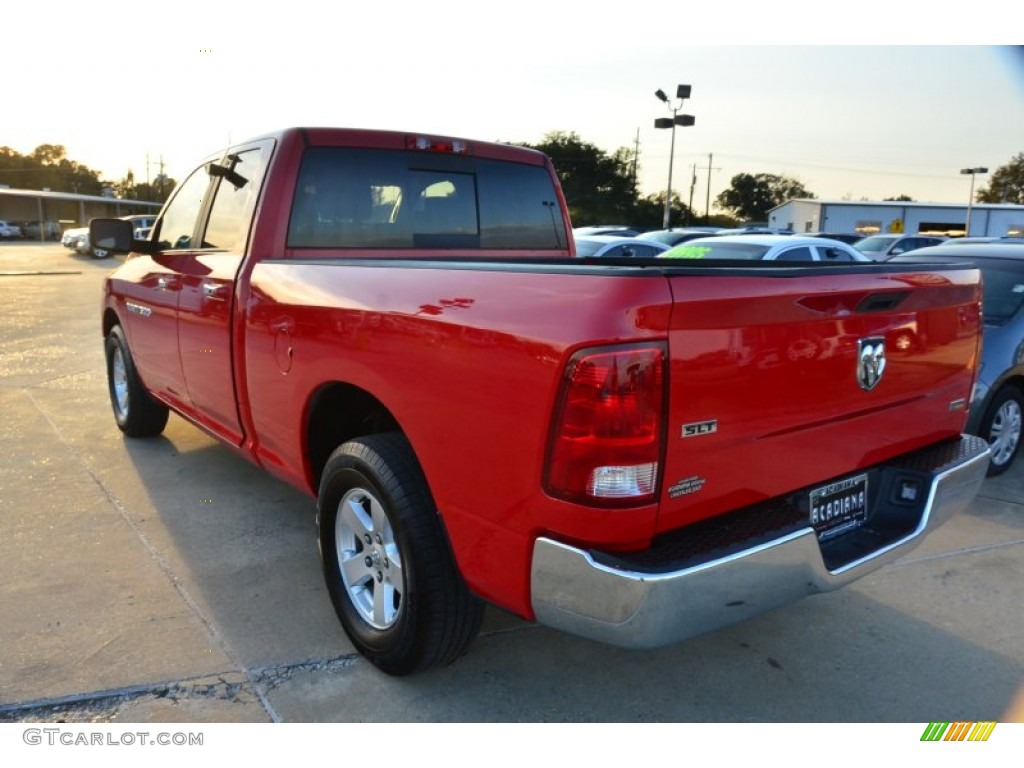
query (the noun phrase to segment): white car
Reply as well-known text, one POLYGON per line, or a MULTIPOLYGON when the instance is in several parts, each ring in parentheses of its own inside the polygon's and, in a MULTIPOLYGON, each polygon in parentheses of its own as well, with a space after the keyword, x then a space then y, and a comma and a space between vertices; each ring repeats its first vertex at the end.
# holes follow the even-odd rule
POLYGON ((0 239, 20 239, 23 235, 21 228, 6 221, 0 220, 0 239))
MULTIPOLYGON (((95 249, 91 247, 89 239, 89 227, 66 229, 62 238, 62 245, 84 255, 88 254, 95 258, 106 258, 110 253, 104 249, 95 249)), ((147 215, 132 215, 121 218, 132 222, 136 239, 147 239, 157 216, 147 215)))
POLYGON ((133 226, 135 239, 148 239, 149 235, 157 217, 154 215, 131 215, 122 218, 132 222, 133 226))
POLYGON ((662 255, 670 246, 653 240, 645 240, 634 237, 625 237, 610 235, 596 235, 592 236, 574 236, 577 257, 584 258, 650 258, 662 255))
POLYGON ((720 235, 715 237, 693 239, 680 244, 661 255, 666 258, 714 260, 760 260, 771 261, 840 263, 872 262, 867 256, 845 243, 824 238, 787 235, 720 235))
POLYGON ((87 250, 88 238, 88 227, 83 228, 70 228, 64 231, 62 236, 61 243, 63 246, 84 253, 83 242, 87 250))

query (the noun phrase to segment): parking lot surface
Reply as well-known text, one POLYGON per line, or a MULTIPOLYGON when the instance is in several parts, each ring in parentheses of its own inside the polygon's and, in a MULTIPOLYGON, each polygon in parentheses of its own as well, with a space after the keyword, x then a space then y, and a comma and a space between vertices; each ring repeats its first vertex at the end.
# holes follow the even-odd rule
POLYGON ((972 505, 910 555, 841 591, 809 598, 756 619, 659 651, 627 651, 580 640, 488 608, 481 636, 457 664, 415 677, 394 680, 382 674, 355 653, 336 620, 320 576, 313 501, 269 476, 174 415, 160 438, 126 441, 114 425, 106 390, 99 318, 101 280, 117 262, 77 256, 57 245, 0 244, 0 700, 0 721, 129 722, 535 722, 855 722, 1006 721, 1024 678, 1024 460, 1002 477, 988 480, 972 505))

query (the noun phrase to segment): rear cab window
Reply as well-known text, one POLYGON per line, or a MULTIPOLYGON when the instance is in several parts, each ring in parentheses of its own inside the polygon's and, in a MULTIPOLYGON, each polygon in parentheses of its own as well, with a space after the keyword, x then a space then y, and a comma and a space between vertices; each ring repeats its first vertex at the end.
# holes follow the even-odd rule
POLYGON ((289 220, 287 247, 293 249, 439 249, 565 251, 568 241, 555 187, 545 167, 469 156, 427 154, 387 149, 312 147, 304 152, 289 220))

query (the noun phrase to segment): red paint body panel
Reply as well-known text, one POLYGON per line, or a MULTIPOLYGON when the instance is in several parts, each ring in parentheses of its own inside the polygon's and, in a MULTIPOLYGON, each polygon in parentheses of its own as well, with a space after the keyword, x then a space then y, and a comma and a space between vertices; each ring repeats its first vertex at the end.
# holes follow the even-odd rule
MULTIPOLYGON (((531 617, 529 573, 533 542, 540 534, 578 546, 615 550, 643 549, 656 534, 847 473, 961 432, 978 357, 980 296, 977 270, 901 272, 889 267, 726 270, 651 263, 644 267, 589 264, 573 259, 572 240, 559 252, 450 250, 288 250, 285 242, 304 147, 339 145, 402 149, 407 134, 314 129, 290 130, 261 141, 268 150, 266 172, 250 206, 251 226, 244 255, 210 252, 133 255, 110 277, 105 304, 125 327, 143 381, 156 396, 269 471, 315 497, 317 480, 309 452, 310 414, 319 392, 336 383, 359 389, 379 401, 411 441, 444 520, 459 567, 474 592, 521 615, 531 617), (667 407, 658 504, 604 510, 552 498, 542 488, 553 411, 568 359, 580 348, 648 340, 668 344, 667 407), (884 337, 889 360, 879 385, 867 392, 856 381, 859 340, 884 337), (715 427, 684 438, 684 425, 713 423, 715 427), (204 296, 204 282, 216 285, 219 297, 204 296)), ((473 156, 544 166, 555 180, 549 161, 537 152, 470 141, 473 156)), ((571 229, 560 188, 553 184, 563 224, 571 229)))
POLYGON ((820 275, 792 279, 723 277, 671 278, 676 301, 670 337, 672 359, 669 437, 659 531, 667 530, 833 478, 961 433, 979 354, 978 274, 964 271, 945 274, 941 285, 916 286, 913 274, 820 275), (856 381, 858 339, 884 337, 889 360, 878 387, 865 392, 856 381), (865 297, 907 293, 894 311, 854 312, 865 297), (717 420, 715 433, 682 438, 681 426, 717 420), (670 497, 668 490, 695 477, 701 491, 670 497))
POLYGON ((409 438, 426 473, 467 581, 480 593, 507 606, 510 592, 520 613, 528 606, 528 553, 536 535, 551 533, 567 540, 609 547, 646 542, 653 533, 656 508, 596 510, 549 498, 540 490, 551 413, 566 358, 583 342, 665 338, 671 304, 664 278, 608 280, 598 272, 591 276, 481 270, 274 262, 260 264, 253 273, 246 334, 250 405, 259 442, 257 456, 265 466, 277 466, 296 482, 295 470, 304 466, 304 412, 281 403, 307 403, 323 382, 345 382, 371 393, 388 408, 409 438), (294 351, 291 371, 284 376, 275 353, 274 329, 287 322, 294 351))

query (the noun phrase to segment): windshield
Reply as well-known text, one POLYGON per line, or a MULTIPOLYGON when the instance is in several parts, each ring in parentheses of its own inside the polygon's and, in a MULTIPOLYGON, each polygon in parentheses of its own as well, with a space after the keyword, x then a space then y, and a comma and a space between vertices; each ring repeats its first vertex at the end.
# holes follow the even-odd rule
POLYGON ((770 247, 749 243, 719 242, 711 241, 690 241, 673 247, 659 256, 662 258, 697 259, 748 260, 760 260, 767 252, 770 247))
POLYGON ((594 255, 599 249, 605 245, 605 242, 580 239, 576 239, 576 249, 578 257, 588 257, 594 255))
POLYGON ((854 247, 862 252, 871 253, 875 253, 882 252, 895 238, 880 236, 872 236, 863 239, 855 243, 854 247))

